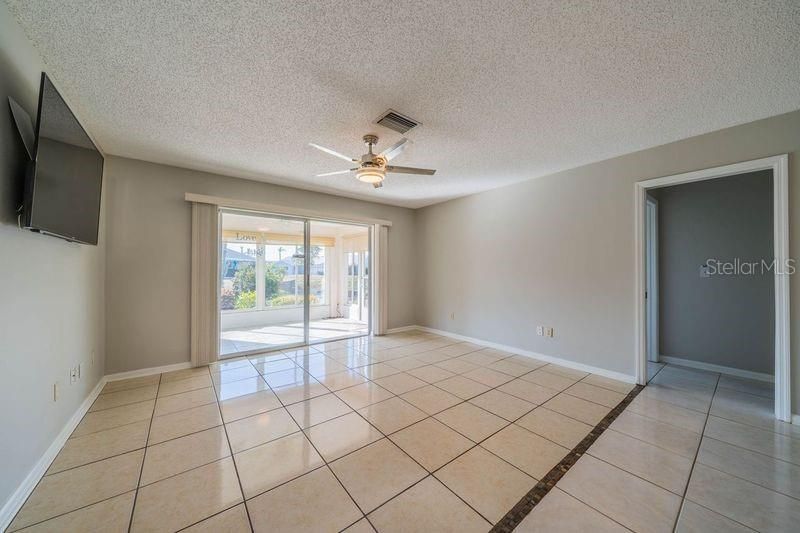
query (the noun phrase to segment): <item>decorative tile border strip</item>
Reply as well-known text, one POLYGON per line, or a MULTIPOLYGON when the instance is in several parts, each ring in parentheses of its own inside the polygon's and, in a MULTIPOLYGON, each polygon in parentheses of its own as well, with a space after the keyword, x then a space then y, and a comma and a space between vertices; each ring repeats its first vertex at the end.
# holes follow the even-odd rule
POLYGON ((568 471, 583 455, 597 439, 625 409, 645 386, 636 385, 632 391, 615 407, 555 466, 502 518, 495 524, 489 533, 508 533, 518 526, 522 521, 568 471))

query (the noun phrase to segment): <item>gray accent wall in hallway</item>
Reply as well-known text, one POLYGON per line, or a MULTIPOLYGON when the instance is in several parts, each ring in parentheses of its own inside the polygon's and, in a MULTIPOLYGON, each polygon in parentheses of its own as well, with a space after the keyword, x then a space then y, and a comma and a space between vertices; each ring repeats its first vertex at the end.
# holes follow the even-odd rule
POLYGON ((662 188, 651 191, 658 201, 659 225, 659 338, 661 355, 669 356, 767 374, 774 373, 774 278, 771 271, 762 270, 761 261, 771 262, 773 255, 773 196, 771 171, 764 171, 662 188), (744 263, 757 262, 758 268, 750 274, 748 267, 739 275, 721 273, 701 278, 700 267, 707 263, 713 273, 722 270, 718 261, 732 263, 737 259, 744 263))

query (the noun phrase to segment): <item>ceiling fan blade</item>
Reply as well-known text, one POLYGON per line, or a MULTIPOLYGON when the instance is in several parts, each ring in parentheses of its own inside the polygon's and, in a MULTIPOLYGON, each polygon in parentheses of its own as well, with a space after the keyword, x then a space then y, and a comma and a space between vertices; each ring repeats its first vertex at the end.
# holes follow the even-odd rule
POLYGON ((388 165, 385 167, 387 172, 398 173, 414 174, 425 175, 431 175, 435 174, 436 170, 432 169, 425 169, 409 167, 388 165))
POLYGON ((380 155, 389 161, 398 156, 407 146, 411 144, 410 140, 406 138, 402 138, 402 139, 390 147, 383 151, 380 155))
POLYGON ((336 175, 346 174, 358 169, 354 168, 352 169, 344 170, 340 171, 336 171, 319 174, 316 175, 316 177, 320 177, 336 175))
POLYGON ((355 162, 359 160, 354 159, 329 148, 324 147, 320 145, 313 143, 309 143, 309 145, 317 149, 334 156, 349 162, 355 162))

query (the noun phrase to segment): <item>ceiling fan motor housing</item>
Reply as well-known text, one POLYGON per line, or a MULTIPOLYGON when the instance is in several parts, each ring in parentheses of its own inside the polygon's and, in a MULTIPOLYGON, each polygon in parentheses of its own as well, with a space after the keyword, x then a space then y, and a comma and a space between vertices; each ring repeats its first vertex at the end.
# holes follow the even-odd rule
POLYGON ((371 167, 380 168, 385 166, 386 162, 384 158, 380 156, 372 154, 365 154, 361 160, 361 167, 371 167))
POLYGON ((386 165, 386 159, 379 155, 373 153, 373 146, 378 143, 378 137, 372 134, 368 134, 363 137, 364 142, 368 148, 368 152, 362 155, 361 160, 362 167, 382 167, 386 165))

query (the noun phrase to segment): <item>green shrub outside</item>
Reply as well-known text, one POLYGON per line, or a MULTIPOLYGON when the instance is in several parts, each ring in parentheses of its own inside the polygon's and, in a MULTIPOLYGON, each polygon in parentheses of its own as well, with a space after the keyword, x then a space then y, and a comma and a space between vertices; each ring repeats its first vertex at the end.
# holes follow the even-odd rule
POLYGON ((252 291, 247 291, 239 293, 236 297, 235 304, 235 309, 253 309, 256 305, 256 294, 254 290, 252 291))

